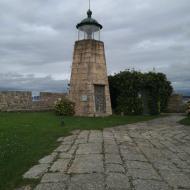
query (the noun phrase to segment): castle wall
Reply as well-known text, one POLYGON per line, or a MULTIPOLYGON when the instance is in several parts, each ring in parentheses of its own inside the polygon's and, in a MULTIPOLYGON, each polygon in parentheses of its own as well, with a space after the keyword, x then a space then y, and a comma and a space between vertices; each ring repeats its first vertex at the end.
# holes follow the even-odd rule
POLYGON ((5 92, 0 92, 0 111, 8 111, 6 112, 15 111, 39 111, 52 110, 54 105, 54 102, 59 98, 65 97, 66 95, 67 94, 59 93, 55 93, 41 92, 40 95, 39 101, 32 101, 32 94, 31 92, 17 91, 3 91, 5 92))
POLYGON ((32 96, 31 92, 26 92, 12 91, 8 91, 6 92, 0 92, 0 110, 3 111, 11 111, 22 110, 26 110, 31 109, 32 105, 32 96))
POLYGON ((55 101, 60 98, 68 96, 66 94, 60 93, 56 93, 44 92, 40 92, 40 97, 39 101, 33 101, 32 104, 32 110, 49 110, 53 109, 55 101))
POLYGON ((169 99, 167 111, 170 113, 184 113, 186 109, 186 106, 184 102, 183 103, 183 99, 182 95, 176 94, 172 94, 174 95, 171 95, 170 99, 169 99))
POLYGON ((69 98, 74 102, 76 106, 75 105, 76 110, 75 111, 76 115, 83 116, 102 116, 111 115, 112 113, 110 97, 109 87, 107 74, 106 63, 104 48, 104 43, 99 41, 93 40, 83 40, 75 42, 75 45, 73 59, 72 70, 70 84, 69 98), (97 113, 95 109, 95 97, 94 86, 96 85, 100 85, 104 86, 105 90, 105 113, 97 113))

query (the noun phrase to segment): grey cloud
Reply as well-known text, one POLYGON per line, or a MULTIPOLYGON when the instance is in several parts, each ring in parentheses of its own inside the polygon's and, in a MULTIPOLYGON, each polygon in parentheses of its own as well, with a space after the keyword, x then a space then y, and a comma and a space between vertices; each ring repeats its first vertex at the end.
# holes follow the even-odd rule
POLYGON ((66 92, 68 88, 68 80, 53 80, 51 76, 41 77, 36 77, 33 75, 23 75, 15 73, 8 73, 6 74, 1 74, 0 77, 0 90, 18 90, 37 91, 56 92, 66 92), (9 86, 6 85, 9 84, 9 86))
MULTIPOLYGON (((58 0, 0 0, 0 21, 1 25, 0 32, 0 87, 13 88, 27 88, 32 85, 32 89, 45 89, 62 91, 65 81, 69 80, 70 75, 74 42, 77 38, 77 32, 75 26, 78 22, 86 16, 86 11, 88 7, 88 1, 84 0, 77 0, 73 1, 67 0, 62 1, 58 0)), ((176 90, 186 90, 190 89, 189 55, 190 43, 190 5, 189 0, 161 0, 157 1, 147 0, 108 0, 104 1, 100 0, 92 1, 93 17, 103 24, 102 39, 105 42, 108 72, 112 73, 129 68, 133 68, 144 72, 154 69, 166 73, 173 84, 176 90)))

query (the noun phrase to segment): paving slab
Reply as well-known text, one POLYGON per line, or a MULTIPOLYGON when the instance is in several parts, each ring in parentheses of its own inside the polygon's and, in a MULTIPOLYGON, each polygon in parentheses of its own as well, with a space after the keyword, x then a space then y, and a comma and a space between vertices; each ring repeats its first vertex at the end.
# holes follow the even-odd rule
POLYGON ((71 147, 71 145, 69 144, 61 144, 56 150, 55 148, 55 152, 67 152, 71 147))
POLYGON ((34 190, 66 190, 66 185, 63 183, 41 183, 43 184, 39 184, 34 190))
POLYGON ((133 182, 135 189, 136 190, 172 190, 172 188, 168 186, 165 182, 163 182, 152 180, 141 180, 137 179, 139 180, 134 180, 133 182))
POLYGON ((88 155, 80 155, 76 156, 69 170, 69 173, 95 173, 93 172, 99 173, 104 172, 103 165, 103 155, 99 154, 92 154, 88 155))
POLYGON ((105 144, 105 148, 104 146, 105 150, 105 153, 110 154, 115 154, 119 155, 119 152, 118 147, 115 143, 115 145, 111 144, 105 144))
POLYGON ((41 177, 42 177, 43 174, 48 171, 48 169, 50 165, 48 164, 38 164, 40 165, 36 165, 34 166, 26 172, 23 176, 23 178, 28 179, 37 179, 41 177))
POLYGON ((68 190, 103 190, 105 185, 104 184, 104 176, 101 174, 79 174, 77 175, 73 175, 71 178, 71 182, 70 182, 68 190))
POLYGON ((68 165, 70 161, 70 159, 58 159, 58 160, 54 162, 50 169, 51 172, 66 172, 68 165))
POLYGON ((117 154, 105 154, 105 163, 109 163, 122 164, 121 156, 117 154))
POLYGON ((122 165, 118 164, 106 164, 105 167, 107 173, 125 173, 125 169, 122 165))
POLYGON ((148 179, 152 180, 150 179, 157 180, 162 180, 159 174, 153 169, 149 170, 139 169, 128 169, 128 176, 130 176, 134 179, 148 179))
POLYGON ((101 131, 93 130, 95 131, 90 131, 90 133, 88 141, 90 143, 102 143, 103 141, 103 136, 102 131, 101 131))
POLYGON ((60 153, 58 157, 62 159, 72 159, 73 155, 74 157, 73 153, 68 153, 62 152, 64 153, 60 153))
POLYGON ((102 144, 100 143, 86 143, 84 144, 80 144, 78 149, 76 153, 77 154, 101 154, 102 152, 102 144))
POLYGON ((56 158, 58 154, 54 152, 55 153, 53 153, 50 155, 46 156, 38 161, 40 162, 38 163, 43 164, 49 164, 53 162, 56 158))
POLYGON ((32 190, 32 187, 29 185, 25 186, 19 188, 14 189, 16 190, 32 190))
POLYGON ((122 154, 123 159, 127 162, 130 161, 147 161, 146 157, 141 153, 136 154, 123 151, 122 154))
POLYGON ((106 189, 109 190, 128 190, 130 189, 130 185, 129 180, 126 175, 117 173, 109 173, 106 178, 106 189))
POLYGON ((169 184, 173 187, 177 188, 190 189, 190 177, 189 173, 185 173, 181 172, 179 174, 179 172, 177 173, 173 171, 167 170, 160 170, 161 174, 168 183, 169 184))
POLYGON ((135 161, 130 161, 126 162, 126 164, 127 168, 137 169, 148 170, 152 170, 153 168, 151 164, 147 162, 135 161))
POLYGON ((53 183, 64 182, 66 183, 69 179, 69 175, 68 175, 64 173, 59 172, 57 173, 47 173, 42 177, 41 182, 42 183, 53 183))

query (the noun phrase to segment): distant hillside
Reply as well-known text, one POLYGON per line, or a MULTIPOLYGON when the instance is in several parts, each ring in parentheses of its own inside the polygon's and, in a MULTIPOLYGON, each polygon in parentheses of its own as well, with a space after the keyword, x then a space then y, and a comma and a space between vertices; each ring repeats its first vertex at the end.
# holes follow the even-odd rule
POLYGON ((188 90, 176 90, 176 93, 181 94, 184 96, 190 96, 190 89, 188 90))
POLYGON ((50 89, 46 88, 48 89, 44 88, 40 89, 26 88, 28 89, 22 88, 8 88, 0 87, 0 91, 29 91, 34 92, 32 91, 39 92, 55 92, 62 93, 66 93, 68 92, 68 88, 67 86, 63 86, 63 88, 59 90, 60 89, 50 89))

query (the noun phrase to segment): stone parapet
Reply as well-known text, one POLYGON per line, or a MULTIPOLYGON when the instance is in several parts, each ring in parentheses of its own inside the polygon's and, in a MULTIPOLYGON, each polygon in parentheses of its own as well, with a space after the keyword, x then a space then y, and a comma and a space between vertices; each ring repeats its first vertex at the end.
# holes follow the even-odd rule
POLYGON ((171 95, 171 96, 168 103, 167 111, 170 113, 184 113, 186 110, 186 106, 184 102, 183 103, 183 99, 182 95, 178 94, 175 94, 171 95))
POLYGON ((3 91, 1 92, 0 93, 0 111, 4 111, 8 112, 15 111, 41 111, 52 110, 54 106, 54 102, 59 98, 66 97, 67 95, 63 93, 57 93, 41 92, 38 101, 32 101, 32 94, 31 92, 19 91, 3 91))

